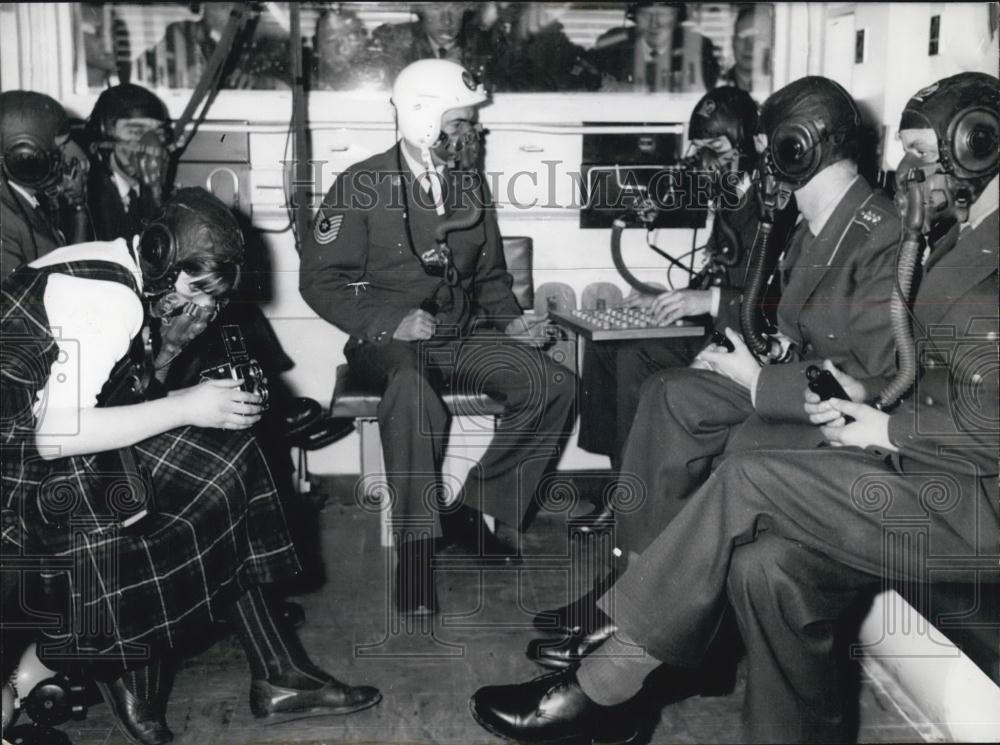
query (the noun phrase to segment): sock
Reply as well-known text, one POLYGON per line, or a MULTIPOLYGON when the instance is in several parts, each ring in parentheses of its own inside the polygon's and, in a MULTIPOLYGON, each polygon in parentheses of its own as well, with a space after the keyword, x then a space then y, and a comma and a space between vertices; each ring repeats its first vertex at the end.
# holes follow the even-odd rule
POLYGON ((310 660, 293 630, 286 628, 282 620, 272 614, 260 588, 256 587, 246 592, 233 607, 231 615, 239 639, 246 652, 253 680, 266 680, 275 685, 291 688, 313 690, 333 681, 332 677, 317 666, 310 660))
POLYGON ((661 662, 647 653, 643 656, 638 656, 639 648, 619 631, 616 635, 607 640, 596 653, 584 657, 576 673, 577 679, 584 693, 594 702, 603 706, 611 706, 624 703, 638 694, 647 675, 660 666, 661 662))

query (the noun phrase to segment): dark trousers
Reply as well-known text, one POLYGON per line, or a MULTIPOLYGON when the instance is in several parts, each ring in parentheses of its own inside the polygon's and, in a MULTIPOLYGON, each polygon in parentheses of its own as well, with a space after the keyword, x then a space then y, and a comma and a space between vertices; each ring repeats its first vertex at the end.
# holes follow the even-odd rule
POLYGON ((625 443, 639 404, 641 387, 649 377, 666 368, 683 368, 690 364, 705 343, 704 339, 683 337, 678 339, 617 342, 585 342, 581 378, 579 446, 586 451, 610 456, 613 469, 618 470, 625 443))
POLYGON ((748 674, 744 712, 745 734, 750 742, 829 742, 852 741, 856 733, 856 702, 855 672, 847 648, 857 629, 857 620, 846 623, 880 584, 878 577, 835 562, 801 544, 766 531, 755 540, 734 550, 726 588, 748 653, 748 674))
MULTIPOLYGON (((386 386, 377 412, 395 519, 433 517, 441 484, 439 474, 451 418, 440 397, 449 390, 486 394, 505 405, 498 427, 482 433, 491 443, 465 483, 459 496, 467 505, 492 515, 512 527, 518 527, 546 468, 556 455, 572 424, 570 416, 576 389, 575 376, 538 350, 497 335, 483 333, 461 341, 422 344, 393 341, 383 345, 363 344, 345 352, 354 373, 386 386)), ((435 536, 440 528, 434 521, 435 536)))
POLYGON ((749 391, 715 372, 686 368, 665 369, 648 378, 642 387, 638 408, 624 449, 620 473, 633 483, 641 484, 644 491, 634 510, 617 512, 616 545, 624 550, 641 553, 684 506, 686 499, 710 474, 714 459, 724 451, 733 428, 747 420, 754 412, 749 391))
POLYGON ((903 473, 880 457, 852 448, 744 452, 728 456, 643 554, 634 559, 602 604, 625 634, 661 661, 680 666, 697 666, 714 638, 731 598, 743 630, 751 669, 747 708, 755 741, 827 739, 842 725, 832 708, 832 686, 821 680, 830 673, 833 624, 860 590, 885 577, 924 614, 929 615, 927 584, 952 580, 964 556, 995 563, 997 518, 995 484, 988 495, 975 467, 955 456, 935 467, 903 460, 903 473), (765 534, 785 539, 782 545, 755 545, 765 534), (781 717, 800 724, 801 729, 780 728, 781 717), (819 556, 806 558, 797 548, 807 549, 819 556))

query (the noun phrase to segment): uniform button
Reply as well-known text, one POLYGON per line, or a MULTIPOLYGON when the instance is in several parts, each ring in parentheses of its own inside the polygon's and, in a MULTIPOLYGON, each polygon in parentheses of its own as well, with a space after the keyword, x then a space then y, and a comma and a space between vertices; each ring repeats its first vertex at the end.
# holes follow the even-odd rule
POLYGON ((830 333, 831 334, 827 334, 827 338, 831 340, 837 339, 836 338, 836 336, 834 334, 830 333))
POLYGON ((983 377, 982 375, 978 373, 974 373, 971 377, 971 379, 974 384, 978 384, 982 381, 983 377))
POLYGON ((935 404, 935 400, 930 396, 926 396, 924 400, 924 403, 929 406, 933 406, 935 404))

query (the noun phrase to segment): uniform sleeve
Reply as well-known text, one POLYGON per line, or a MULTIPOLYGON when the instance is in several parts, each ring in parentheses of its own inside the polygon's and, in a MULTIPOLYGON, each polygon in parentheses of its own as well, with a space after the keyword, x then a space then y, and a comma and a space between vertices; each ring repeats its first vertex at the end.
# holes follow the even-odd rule
MULTIPOLYGON (((840 368, 844 369, 865 385, 867 396, 873 397, 893 374, 896 368, 894 339, 891 327, 889 305, 895 278, 895 260, 899 235, 899 223, 893 219, 883 219, 868 235, 854 268, 853 293, 844 301, 850 305, 848 326, 841 331, 852 340, 848 352, 851 360, 833 360, 840 368)), ((805 370, 811 365, 822 367, 824 358, 800 353, 796 361, 762 368, 754 395, 757 412, 767 420, 808 421, 803 405, 803 393, 806 386, 805 370)))
MULTIPOLYGON (((953 449, 976 464, 984 476, 997 473, 997 454, 1000 443, 995 427, 984 426, 984 422, 996 422, 1000 404, 998 397, 1000 385, 995 365, 978 379, 942 379, 955 375, 947 369, 938 369, 929 374, 940 376, 942 380, 931 383, 931 387, 946 393, 941 399, 919 393, 901 403, 889 418, 889 438, 903 456, 920 459, 925 462, 939 460, 943 451, 953 449)), ((996 347, 982 351, 995 359, 996 347)))
POLYGON ((304 300, 321 317, 353 337, 375 343, 384 343, 389 341, 407 311, 389 307, 383 303, 378 303, 367 290, 369 241, 368 236, 369 212, 359 207, 371 201, 371 194, 360 194, 355 187, 355 172, 348 171, 337 178, 315 218, 312 229, 303 241, 300 265, 299 289, 304 300))
POLYGON ((479 309, 485 313, 498 328, 503 329, 512 318, 519 316, 523 313, 512 292, 513 279, 508 272, 502 248, 502 242, 495 214, 492 209, 487 209, 485 217, 486 241, 478 259, 476 271, 476 302, 479 309))

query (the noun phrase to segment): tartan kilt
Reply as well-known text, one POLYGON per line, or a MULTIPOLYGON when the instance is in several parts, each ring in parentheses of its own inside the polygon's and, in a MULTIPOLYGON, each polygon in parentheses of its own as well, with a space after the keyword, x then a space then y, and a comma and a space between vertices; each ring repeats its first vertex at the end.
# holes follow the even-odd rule
POLYGON ((223 617, 228 607, 250 587, 285 581, 301 572, 278 496, 260 448, 250 433, 188 427, 164 433, 133 445, 140 475, 108 472, 100 456, 80 456, 23 464, 17 487, 28 515, 22 515, 20 531, 4 530, 5 563, 12 552, 41 558, 42 569, 26 583, 30 609, 55 614, 62 626, 46 634, 66 641, 48 657, 68 657, 132 667, 193 635, 204 635, 208 624, 223 617), (121 526, 123 517, 147 499, 151 513, 127 529, 121 526))

